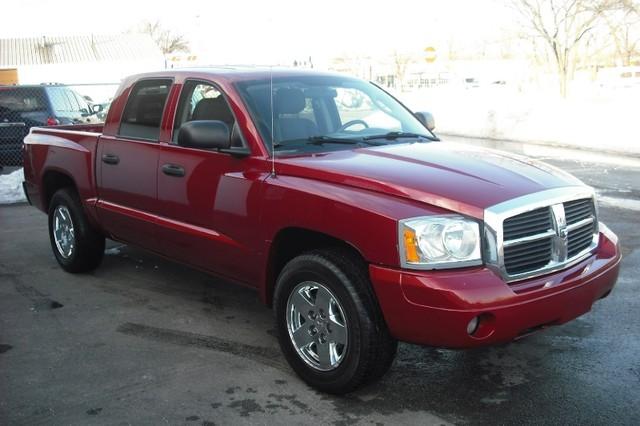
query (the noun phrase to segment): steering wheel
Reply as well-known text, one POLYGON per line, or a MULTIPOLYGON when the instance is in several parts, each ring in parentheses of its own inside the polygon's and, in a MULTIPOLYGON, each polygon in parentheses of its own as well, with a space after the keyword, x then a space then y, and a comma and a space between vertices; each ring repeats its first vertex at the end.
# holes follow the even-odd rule
POLYGON ((363 125, 365 128, 369 128, 369 125, 363 120, 359 119, 355 119, 343 124, 337 131, 339 132, 344 131, 350 127, 359 124, 363 125))

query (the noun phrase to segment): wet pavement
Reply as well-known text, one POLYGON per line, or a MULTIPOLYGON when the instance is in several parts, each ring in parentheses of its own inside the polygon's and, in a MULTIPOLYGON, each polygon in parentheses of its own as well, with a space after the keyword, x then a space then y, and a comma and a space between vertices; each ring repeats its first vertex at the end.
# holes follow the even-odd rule
POLYGON ((503 346, 467 351, 451 351, 401 344, 398 356, 389 373, 378 383, 342 398, 315 393, 295 376, 281 357, 275 337, 271 311, 261 305, 254 290, 236 287, 133 248, 112 243, 101 267, 90 275, 68 275, 59 268, 50 250, 44 214, 26 205, 0 207, 0 424, 185 424, 189 425, 262 424, 557 424, 638 424, 640 413, 640 243, 640 166, 631 159, 602 159, 598 164, 570 155, 559 161, 557 152, 549 151, 533 154, 571 172, 597 188, 608 201, 600 206, 600 218, 620 236, 624 257, 618 285, 609 297, 595 304, 593 311, 574 321, 503 346))

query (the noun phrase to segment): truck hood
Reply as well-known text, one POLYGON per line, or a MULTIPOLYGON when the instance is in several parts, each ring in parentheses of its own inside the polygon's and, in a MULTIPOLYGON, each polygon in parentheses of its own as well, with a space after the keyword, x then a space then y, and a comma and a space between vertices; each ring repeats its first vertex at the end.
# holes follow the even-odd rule
POLYGON ((571 186, 585 186, 582 182, 571 175, 545 163, 525 157, 494 150, 446 142, 409 143, 331 152, 304 156, 277 159, 276 173, 326 181, 410 199, 481 219, 485 208, 513 198, 548 189, 571 186))

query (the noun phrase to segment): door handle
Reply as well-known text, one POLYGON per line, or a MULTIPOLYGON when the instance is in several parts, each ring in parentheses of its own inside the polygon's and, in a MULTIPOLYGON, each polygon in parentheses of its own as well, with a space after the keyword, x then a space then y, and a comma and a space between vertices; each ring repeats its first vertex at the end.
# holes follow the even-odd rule
POLYGON ((102 156, 102 160, 105 164, 109 164, 114 165, 118 164, 120 160, 118 156, 111 154, 105 154, 102 156))
POLYGON ((179 177, 183 177, 185 174, 185 169, 182 167, 178 165, 172 164, 163 164, 162 169, 163 173, 170 176, 179 177))

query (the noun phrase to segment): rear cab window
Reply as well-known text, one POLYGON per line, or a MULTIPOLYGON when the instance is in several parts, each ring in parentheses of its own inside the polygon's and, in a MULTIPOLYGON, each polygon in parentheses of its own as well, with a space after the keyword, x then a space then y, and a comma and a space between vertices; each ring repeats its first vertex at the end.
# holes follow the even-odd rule
POLYGON ((22 87, 18 88, 0 88, 0 113, 17 112, 29 112, 44 111, 47 109, 46 100, 42 88, 36 87, 22 87))
POLYGON ((142 80, 135 84, 128 98, 124 111, 118 134, 121 137, 154 141, 158 140, 160 132, 160 126, 168 94, 172 84, 172 79, 152 79, 148 80, 142 80))
POLYGON ((14 87, 8 88, 0 87, 0 139, 7 137, 14 138, 16 134, 15 126, 23 126, 25 130, 34 125, 40 125, 45 124, 49 113, 49 109, 46 97, 42 87, 14 87))

